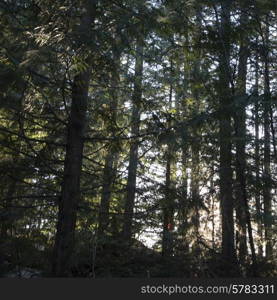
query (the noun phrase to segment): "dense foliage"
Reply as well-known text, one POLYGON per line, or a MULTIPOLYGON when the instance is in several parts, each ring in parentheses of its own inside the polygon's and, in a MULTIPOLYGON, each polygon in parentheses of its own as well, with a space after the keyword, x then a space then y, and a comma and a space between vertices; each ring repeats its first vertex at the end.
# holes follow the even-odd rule
POLYGON ((114 0, 0 0, 0 268, 1 276, 26 268, 38 270, 44 276, 108 277, 189 277, 276 276, 277 229, 276 224, 276 167, 277 93, 276 86, 277 24, 276 20, 277 4, 271 0, 126 0, 122 1, 114 0))

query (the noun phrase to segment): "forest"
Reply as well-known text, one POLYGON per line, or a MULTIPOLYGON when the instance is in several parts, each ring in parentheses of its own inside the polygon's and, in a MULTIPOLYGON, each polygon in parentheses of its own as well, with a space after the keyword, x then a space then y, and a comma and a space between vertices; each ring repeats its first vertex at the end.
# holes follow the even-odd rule
POLYGON ((80 277, 103 278, 119 277, 154 278, 174 278, 277 277, 277 149, 277 17, 277 1, 271 0, 0 0, 0 277, 80 277))

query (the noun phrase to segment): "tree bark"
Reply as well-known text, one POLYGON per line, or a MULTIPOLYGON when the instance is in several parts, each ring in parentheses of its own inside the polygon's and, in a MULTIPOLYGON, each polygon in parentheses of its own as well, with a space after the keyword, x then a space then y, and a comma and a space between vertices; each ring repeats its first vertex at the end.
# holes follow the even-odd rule
POLYGON ((255 203, 257 218, 258 248, 258 253, 261 258, 263 255, 263 231, 262 224, 261 203, 261 196, 260 189, 261 191, 260 164, 260 141, 259 143, 260 137, 260 133, 259 135, 260 128, 259 105, 258 99, 259 95, 259 68, 258 55, 256 56, 255 73, 255 89, 254 93, 255 99, 255 110, 254 114, 255 134, 255 203))
POLYGON ((226 276, 237 276, 237 262, 234 241, 234 226, 233 211, 234 207, 233 200, 233 182, 232 178, 233 172, 231 164, 232 162, 232 155, 231 150, 232 144, 231 139, 232 135, 231 116, 231 106, 232 96, 230 88, 230 37, 230 12, 232 1, 228 0, 223 2, 222 1, 221 17, 220 32, 221 46, 219 58, 219 89, 220 107, 219 134, 220 156, 220 168, 219 172, 220 180, 220 194, 221 206, 222 228, 222 255, 225 266, 226 276))
MULTIPOLYGON (((173 236, 174 225, 175 196, 174 190, 175 186, 175 181, 176 169, 174 159, 174 155, 173 146, 168 142, 166 153, 166 169, 165 192, 163 206, 163 227, 162 250, 162 256, 166 258, 172 256, 173 252, 173 236)), ((169 99, 169 108, 172 109, 173 84, 171 82, 170 86, 169 99)), ((173 71, 172 61, 170 62, 171 74, 173 76, 173 71)), ((168 128, 170 128, 172 124, 171 120, 168 120, 168 128)))
MULTIPOLYGON (((134 208, 136 189, 137 168, 138 162, 138 154, 139 142, 137 137, 131 143, 129 154, 128 178, 127 180, 126 195, 124 211, 123 229, 122 232, 123 239, 126 244, 130 244, 132 235, 132 225, 134 208)), ((135 76, 133 96, 132 97, 132 104, 131 131, 131 135, 134 137, 138 136, 140 131, 140 118, 141 110, 142 88, 143 61, 143 42, 142 37, 138 37, 137 41, 136 50, 135 76)))
MULTIPOLYGON (((72 254, 74 250, 74 238, 78 204, 80 200, 80 180, 82 164, 82 160, 84 141, 84 133, 86 125, 86 117, 88 97, 88 91, 91 73, 90 58, 88 58, 87 62, 89 66, 86 70, 80 71, 74 78, 72 85, 72 97, 68 128, 65 159, 64 166, 64 171, 61 195, 59 202, 57 229, 55 239, 54 251, 52 269, 53 276, 58 277, 62 277, 71 276, 70 271, 72 254)), ((85 12, 81 20, 80 28, 80 38, 86 37, 91 39, 91 27, 94 20, 95 6, 87 3, 85 6, 85 12)))
MULTIPOLYGON (((199 190, 200 172, 200 145, 201 133, 198 128, 198 124, 193 124, 192 129, 192 133, 193 141, 191 145, 192 158, 191 179, 191 193, 192 201, 194 208, 194 214, 192 217, 192 221, 194 228, 194 233, 195 237, 194 248, 197 249, 199 248, 198 238, 199 240, 200 214, 200 194, 199 190)), ((201 84, 201 70, 200 66, 201 56, 201 49, 198 48, 194 50, 195 56, 195 60, 193 61, 192 74, 191 78, 192 80, 191 90, 194 101, 193 106, 193 116, 195 117, 199 114, 200 110, 201 101, 199 85, 201 84)), ((201 32, 201 20, 202 18, 200 9, 198 8, 196 12, 196 29, 194 34, 195 44, 200 46, 201 32)))
MULTIPOLYGON (((118 154, 118 147, 114 144, 113 140, 110 145, 105 158, 105 162, 103 174, 102 192, 99 213, 98 236, 98 241, 104 237, 109 225, 109 212, 112 190, 112 186, 115 179, 117 171, 116 170, 119 152, 118 154)), ((117 117, 118 101, 118 91, 117 91, 120 79, 119 76, 120 58, 120 54, 115 48, 114 53, 114 69, 111 75, 111 90, 110 94, 111 98, 110 109, 110 117, 111 137, 116 138, 117 117)))
POLYGON ((263 100, 264 108, 264 163, 263 186, 264 210, 264 224, 265 234, 266 252, 266 256, 269 260, 271 258, 273 253, 272 244, 272 210, 271 187, 271 174, 270 165, 271 161, 270 152, 270 110, 271 94, 270 89, 269 66, 268 58, 269 36, 269 29, 267 24, 266 26, 264 52, 264 102, 263 100))
POLYGON ((246 154, 245 150, 246 144, 246 96, 246 84, 247 66, 248 52, 247 45, 248 43, 245 30, 245 26, 247 22, 247 16, 244 11, 241 13, 240 24, 242 28, 240 36, 239 64, 238 69, 238 76, 236 90, 236 110, 234 113, 234 120, 236 140, 236 158, 235 162, 236 172, 236 198, 235 205, 237 225, 237 235, 236 239, 238 243, 239 261, 241 265, 244 265, 247 253, 247 243, 246 234, 247 230, 246 226, 246 222, 245 201, 247 201, 246 182, 245 174, 246 168, 246 154))
MULTIPOLYGON (((183 248, 185 253, 189 251, 189 242, 187 238, 188 224, 188 206, 189 208, 188 199, 188 162, 189 148, 186 137, 187 136, 186 129, 187 128, 183 128, 182 144, 181 161, 182 165, 181 186, 181 191, 179 199, 179 213, 178 211, 179 225, 178 231, 181 236, 181 244, 182 242, 181 251, 183 248)), ((188 56, 189 56, 187 47, 183 52, 182 61, 183 69, 179 72, 183 73, 183 77, 179 87, 180 93, 177 100, 177 106, 180 110, 180 116, 184 121, 187 117, 187 105, 186 101, 188 96, 189 70, 188 56)), ((187 19, 184 19, 185 24, 184 43, 188 43, 189 41, 187 26, 187 19)))

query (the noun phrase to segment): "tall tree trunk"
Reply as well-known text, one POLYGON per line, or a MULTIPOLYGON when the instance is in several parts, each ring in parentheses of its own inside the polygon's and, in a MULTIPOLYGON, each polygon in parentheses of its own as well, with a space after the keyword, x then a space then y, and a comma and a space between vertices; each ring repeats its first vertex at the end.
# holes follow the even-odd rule
POLYGON ((130 244, 132 235, 132 226, 134 207, 136 188, 137 169, 138 161, 138 155, 139 141, 137 137, 140 131, 140 119, 141 109, 142 87, 143 61, 143 42, 142 37, 138 37, 137 41, 136 50, 135 76, 133 96, 132 97, 132 104, 131 131, 131 136, 135 138, 131 142, 129 157, 128 175, 126 191, 126 195, 124 211, 124 215, 122 235, 124 240, 126 244, 130 244))
MULTIPOLYGON (((237 181, 236 196, 236 208, 238 231, 239 253, 239 260, 242 265, 245 265, 245 263, 247 252, 247 246, 246 233, 248 229, 248 234, 252 260, 252 267, 253 275, 256 276, 257 263, 252 230, 251 218, 249 209, 247 192, 246 187, 246 134, 246 82, 247 70, 248 48, 248 42, 244 32, 242 35, 240 41, 239 65, 238 74, 236 99, 240 102, 235 114, 236 149, 236 177, 237 181)), ((244 26, 247 22, 247 16, 244 9, 241 16, 241 25, 244 26)))
POLYGON ((269 29, 267 24, 266 26, 265 35, 264 72, 264 166, 263 183, 264 213, 264 222, 265 234, 266 252, 266 256, 269 260, 272 256, 273 249, 272 248, 272 212, 271 185, 271 175, 270 164, 271 160, 270 153, 270 109, 271 95, 270 90, 269 67, 268 57, 269 37, 269 29))
POLYGON ((247 22, 247 16, 244 10, 241 12, 240 24, 242 28, 240 36, 239 64, 238 69, 238 74, 236 92, 235 104, 236 110, 234 114, 236 142, 236 159, 235 163, 236 169, 236 198, 235 205, 237 225, 237 235, 236 239, 238 243, 239 259, 240 264, 244 266, 247 253, 246 222, 245 201, 247 201, 246 182, 245 174, 246 168, 246 127, 246 80, 247 70, 248 48, 248 43, 245 30, 245 26, 247 22))
MULTIPOLYGON (((191 145, 192 158, 191 179, 191 191, 192 201, 194 208, 194 213, 192 218, 192 222, 194 227, 195 241, 195 249, 199 248, 198 237, 199 239, 200 215, 199 211, 200 209, 200 194, 199 190, 200 162, 200 142, 201 134, 198 128, 199 124, 194 124, 192 127, 192 133, 193 141, 191 145)), ((200 110, 200 102, 201 102, 199 86, 201 83, 201 71, 200 67, 201 55, 201 49, 199 48, 201 36, 201 12, 199 7, 196 12, 196 29, 194 34, 194 38, 196 46, 197 47, 194 51, 195 55, 195 59, 193 62, 191 81, 192 81, 191 90, 194 101, 193 106, 193 116, 195 117, 199 114, 200 110)))
MULTIPOLYGON (((117 145, 112 140, 110 145, 105 158, 105 162, 103 174, 103 178, 101 199, 99 213, 98 236, 98 241, 104 237, 109 225, 109 211, 111 198, 112 188, 113 183, 116 177, 116 171, 118 156, 119 154, 117 145)), ((117 120, 118 98, 118 89, 120 78, 119 79, 120 56, 116 48, 114 51, 114 69, 111 75, 111 90, 110 94, 111 98, 110 109, 110 119, 111 137, 115 138, 116 134, 117 120)))
MULTIPOLYGON (((59 202, 59 206, 57 228, 55 240, 52 271, 54 276, 61 277, 70 276, 70 271, 72 254, 74 249, 74 237, 78 205, 80 198, 80 180, 82 164, 82 160, 84 141, 84 133, 86 125, 86 117, 88 97, 88 89, 91 75, 90 58, 88 58, 86 63, 90 66, 75 76, 72 85, 72 97, 70 115, 69 117, 64 170, 61 195, 59 202)), ((87 2, 84 6, 85 12, 81 19, 80 29, 80 42, 85 41, 84 38, 91 39, 91 27, 94 20, 95 6, 87 2)))
POLYGON ((231 138, 232 134, 231 117, 231 104, 232 98, 231 91, 229 86, 231 73, 230 68, 230 12, 232 1, 228 0, 222 2, 221 18, 220 37, 222 43, 219 58, 219 75, 220 85, 219 89, 220 105, 219 137, 220 153, 220 168, 219 172, 220 180, 220 194, 221 206, 222 228, 222 255, 225 266, 226 276, 232 276, 237 275, 237 262, 234 241, 233 197, 232 162, 232 156, 231 149, 232 145, 231 138))
POLYGON ((255 133, 255 203, 257 218, 257 230, 258 236, 257 240, 258 248, 258 253, 261 258, 263 255, 263 231, 262 225, 261 202, 261 195, 260 191, 261 189, 260 166, 260 140, 259 142, 260 136, 259 132, 260 128, 259 105, 259 67, 258 56, 256 56, 255 73, 255 89, 254 93, 255 99, 254 115, 255 133))
MULTIPOLYGON (((188 188, 188 151, 189 149, 186 136, 186 132, 185 128, 183 129, 182 146, 181 161, 182 165, 181 186, 181 191, 179 199, 179 211, 178 215, 179 219, 179 225, 178 232, 180 232, 182 244, 182 248, 187 252, 189 251, 189 242, 187 238, 188 224, 188 188)), ((181 58, 183 61, 183 72, 183 77, 181 82, 180 91, 180 95, 177 100, 178 107, 180 110, 180 116, 183 121, 187 118, 187 107, 186 102, 188 95, 189 70, 188 57, 188 49, 185 48, 183 55, 181 58)), ((184 42, 188 44, 188 32, 186 29, 184 36, 184 42)), ((185 21, 185 25, 187 25, 187 21, 185 21)), ((184 27, 187 28, 187 26, 184 27)))
MULTIPOLYGON (((174 179, 176 172, 173 147, 170 143, 168 143, 166 153, 166 172, 165 191, 165 195, 163 203, 163 226, 162 249, 162 256, 166 258, 172 256, 173 252, 173 233, 174 225, 175 195, 174 190, 175 184, 174 179)), ((170 86, 169 99, 169 108, 172 109, 173 84, 171 82, 170 86)), ((172 60, 170 64, 171 72, 172 77, 173 75, 173 71, 172 60)), ((168 120, 168 128, 170 128, 172 124, 171 120, 168 120)))

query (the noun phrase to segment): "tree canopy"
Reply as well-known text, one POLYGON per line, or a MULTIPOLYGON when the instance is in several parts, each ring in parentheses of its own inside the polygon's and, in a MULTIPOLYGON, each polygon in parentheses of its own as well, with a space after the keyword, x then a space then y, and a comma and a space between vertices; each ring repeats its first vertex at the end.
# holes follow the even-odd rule
POLYGON ((102 0, 63 0, 59 1, 39 0, 1 0, 0 6, 0 274, 5 277, 16 269, 33 268, 46 277, 259 277, 276 276, 277 229, 276 224, 277 157, 276 148, 277 112, 276 68, 277 42, 276 2, 269 0, 170 0, 102 0))

